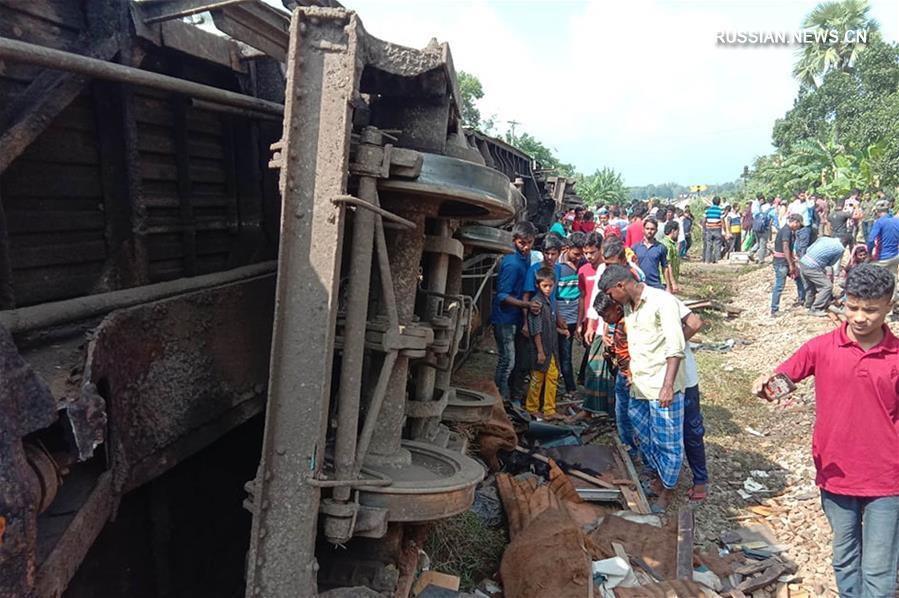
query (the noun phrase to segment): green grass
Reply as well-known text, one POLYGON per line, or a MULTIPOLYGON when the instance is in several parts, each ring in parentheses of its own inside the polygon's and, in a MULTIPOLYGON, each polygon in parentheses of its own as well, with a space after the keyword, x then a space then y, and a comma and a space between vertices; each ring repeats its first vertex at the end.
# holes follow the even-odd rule
POLYGON ((431 569, 460 577, 460 590, 468 592, 473 591, 479 582, 486 577, 490 577, 498 570, 503 551, 508 542, 508 535, 505 526, 494 528, 484 525, 474 513, 468 511, 459 515, 436 523, 425 546, 425 550, 431 560, 431 569))

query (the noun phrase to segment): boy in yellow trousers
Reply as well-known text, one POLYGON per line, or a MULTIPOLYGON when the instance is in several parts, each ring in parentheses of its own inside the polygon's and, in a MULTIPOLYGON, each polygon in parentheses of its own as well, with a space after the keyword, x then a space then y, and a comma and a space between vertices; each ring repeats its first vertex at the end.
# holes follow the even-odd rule
POLYGON ((546 419, 553 419, 556 415, 556 396, 559 374, 559 335, 568 336, 567 326, 560 320, 555 304, 551 299, 555 283, 555 271, 551 268, 545 267, 536 271, 537 292, 536 299, 541 305, 540 313, 534 314, 532 310, 528 312, 528 326, 534 354, 534 368, 531 373, 530 386, 526 402, 527 412, 537 415, 540 405, 541 390, 543 394, 543 414, 546 419))

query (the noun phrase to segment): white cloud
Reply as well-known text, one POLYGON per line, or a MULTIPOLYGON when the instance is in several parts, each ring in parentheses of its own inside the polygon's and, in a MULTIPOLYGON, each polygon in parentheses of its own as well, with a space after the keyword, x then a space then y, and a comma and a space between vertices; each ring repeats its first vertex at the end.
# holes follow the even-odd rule
POLYGON ((486 93, 479 105, 483 116, 498 114, 502 129, 510 119, 557 151, 560 157, 587 172, 607 164, 621 171, 631 185, 674 180, 682 182, 718 182, 735 179, 754 156, 769 152, 772 122, 790 109, 797 87, 790 73, 794 57, 790 48, 724 47, 715 45, 717 31, 774 31, 796 28, 815 1, 788 2, 694 1, 646 0, 556 3, 550 8, 521 0, 514 3, 483 0, 404 1, 344 0, 345 6, 357 10, 369 32, 386 40, 422 48, 432 36, 450 43, 456 67, 478 75, 486 93))

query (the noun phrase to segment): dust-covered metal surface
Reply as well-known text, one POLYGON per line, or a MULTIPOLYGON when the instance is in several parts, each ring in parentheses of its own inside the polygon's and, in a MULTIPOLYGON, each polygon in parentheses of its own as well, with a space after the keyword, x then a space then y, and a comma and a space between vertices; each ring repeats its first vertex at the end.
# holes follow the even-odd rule
MULTIPOLYGON (((87 388, 96 388, 106 401, 111 432, 110 451, 118 490, 134 487, 161 473, 186 455, 172 455, 167 462, 157 461, 157 455, 186 436, 263 395, 268 371, 267 349, 270 344, 270 323, 273 311, 274 277, 270 275, 113 312, 95 329, 88 347, 84 377, 87 388)), ((257 407, 244 415, 248 417, 260 408, 257 400, 257 407)))
POLYGON ((344 210, 329 200, 345 193, 352 121, 351 107, 362 71, 358 57, 361 29, 354 14, 332 9, 299 9, 293 14, 289 52, 281 180, 283 218, 265 436, 261 461, 253 490, 253 516, 247 579, 247 596, 283 597, 315 595, 317 566, 314 553, 320 490, 307 482, 322 469, 324 458, 324 436, 331 395, 332 356, 337 310, 338 271, 342 248, 344 210))

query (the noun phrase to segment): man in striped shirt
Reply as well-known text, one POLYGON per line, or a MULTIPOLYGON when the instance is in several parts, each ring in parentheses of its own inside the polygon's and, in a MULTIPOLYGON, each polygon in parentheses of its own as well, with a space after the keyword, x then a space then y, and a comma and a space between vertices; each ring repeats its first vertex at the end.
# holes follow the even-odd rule
POLYGON ((828 274, 826 270, 838 267, 849 239, 845 237, 839 239, 832 237, 821 237, 810 246, 805 254, 799 261, 799 270, 806 287, 806 304, 809 308, 809 314, 815 316, 826 316, 826 310, 831 302, 833 290, 832 274, 828 274))
POLYGON ((703 222, 704 230, 704 234, 703 261, 707 263, 715 263, 719 260, 722 243, 722 219, 723 211, 721 207, 721 197, 715 196, 712 201, 712 205, 706 209, 703 222))

